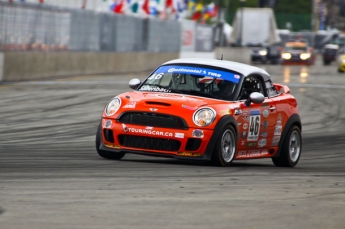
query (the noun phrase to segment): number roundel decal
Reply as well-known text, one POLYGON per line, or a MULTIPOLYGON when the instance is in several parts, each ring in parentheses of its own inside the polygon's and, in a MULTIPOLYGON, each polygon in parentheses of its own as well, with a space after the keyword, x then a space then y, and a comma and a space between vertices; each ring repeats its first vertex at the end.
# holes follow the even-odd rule
POLYGON ((248 136, 247 140, 250 141, 257 141, 258 139, 259 134, 260 130, 260 110, 251 110, 250 113, 250 120, 249 127, 248 136))

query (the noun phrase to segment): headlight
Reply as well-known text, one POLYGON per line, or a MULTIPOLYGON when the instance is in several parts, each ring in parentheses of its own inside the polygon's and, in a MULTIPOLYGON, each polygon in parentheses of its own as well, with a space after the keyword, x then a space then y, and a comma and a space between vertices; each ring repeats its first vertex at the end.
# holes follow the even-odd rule
POLYGON ((282 58, 285 59, 291 59, 291 54, 289 53, 282 53, 282 58))
POLYGON ((345 63, 345 59, 342 59, 341 62, 344 63, 345 63))
POLYGON ((106 115, 109 116, 113 115, 117 112, 121 105, 121 100, 118 98, 113 98, 108 104, 106 108, 106 115))
POLYGON ((207 126, 211 124, 212 124, 215 119, 216 115, 216 112, 211 108, 201 108, 194 113, 193 117, 193 121, 196 125, 201 126, 207 126))
POLYGON ((301 59, 304 60, 309 59, 311 55, 310 53, 301 53, 300 56, 301 59))
POLYGON ((264 49, 259 51, 259 55, 264 56, 268 55, 267 54, 267 50, 264 49))

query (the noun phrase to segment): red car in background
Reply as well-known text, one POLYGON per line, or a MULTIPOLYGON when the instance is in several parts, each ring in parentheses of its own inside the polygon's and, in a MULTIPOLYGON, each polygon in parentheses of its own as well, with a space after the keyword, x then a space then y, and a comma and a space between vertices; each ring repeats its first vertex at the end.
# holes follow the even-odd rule
POLYGON ((315 61, 315 56, 314 49, 308 45, 308 43, 302 40, 299 40, 295 41, 290 41, 285 43, 282 51, 281 58, 281 64, 286 65, 290 64, 293 65, 313 65, 315 61))
POLYGON ((138 79, 132 79, 128 84, 133 90, 116 96, 110 100, 103 111, 101 120, 96 133, 96 150, 101 157, 108 159, 119 160, 129 153, 189 160, 205 161, 220 166, 228 166, 235 160, 271 158, 275 166, 294 167, 298 162, 302 151, 301 123, 297 102, 287 86, 273 83, 269 74, 262 69, 244 64, 222 60, 189 58, 172 60, 161 65, 142 82, 138 79))

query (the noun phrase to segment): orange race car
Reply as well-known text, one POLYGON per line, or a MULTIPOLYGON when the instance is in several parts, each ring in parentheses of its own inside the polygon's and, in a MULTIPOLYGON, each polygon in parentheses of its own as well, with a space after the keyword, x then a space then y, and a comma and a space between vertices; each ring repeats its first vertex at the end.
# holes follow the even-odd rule
POLYGON ((308 44, 304 41, 296 40, 298 41, 292 41, 286 42, 283 48, 281 56, 281 63, 284 65, 313 65, 315 61, 315 54, 312 47, 308 46, 308 44))
POLYGON ((229 61, 209 59, 178 59, 167 62, 160 66, 142 82, 138 79, 129 80, 129 87, 135 90, 115 96, 105 107, 96 135, 96 148, 99 155, 104 158, 119 160, 127 153, 176 158, 181 159, 209 161, 216 165, 229 166, 233 160, 267 158, 272 158, 273 163, 277 166, 293 167, 298 163, 301 153, 302 142, 301 135, 301 123, 296 99, 292 96, 287 86, 272 83, 270 76, 267 72, 257 67, 229 61))

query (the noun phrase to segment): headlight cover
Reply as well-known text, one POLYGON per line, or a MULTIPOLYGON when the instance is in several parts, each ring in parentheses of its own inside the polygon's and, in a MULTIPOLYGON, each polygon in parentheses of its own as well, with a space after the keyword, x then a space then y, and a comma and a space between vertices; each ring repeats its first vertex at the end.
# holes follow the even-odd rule
POLYGON ((310 53, 301 53, 300 56, 301 59, 304 60, 308 59, 312 56, 311 55, 310 53))
POLYGON ((291 59, 291 57, 292 57, 290 53, 282 53, 282 58, 285 59, 291 59))
POLYGON ((121 105, 121 99, 120 99, 116 97, 112 99, 108 104, 105 111, 107 116, 111 116, 115 114, 117 112, 121 105))
POLYGON ((208 107, 204 107, 196 111, 193 115, 193 122, 198 126, 204 127, 209 125, 213 123, 216 117, 216 113, 214 109, 208 107))
POLYGON ((267 54, 267 50, 263 49, 259 51, 259 55, 264 56, 268 55, 267 54))

